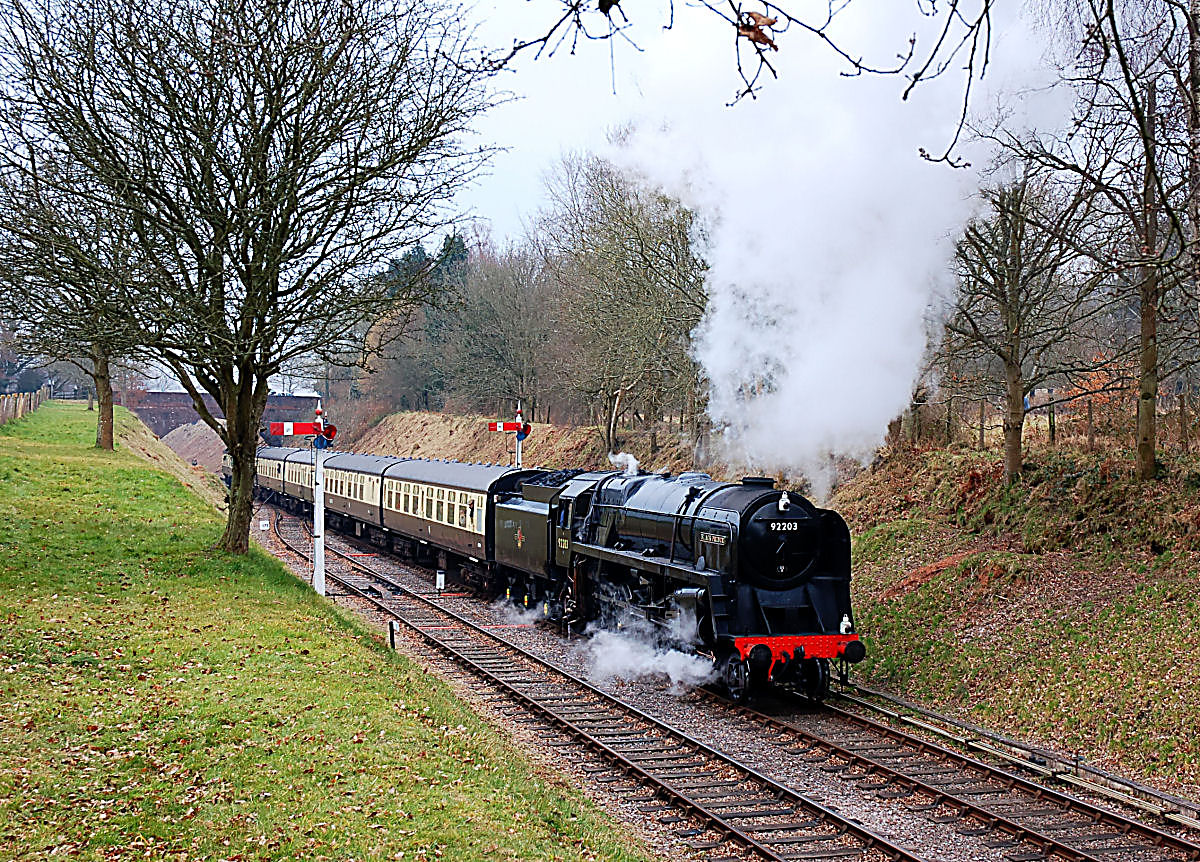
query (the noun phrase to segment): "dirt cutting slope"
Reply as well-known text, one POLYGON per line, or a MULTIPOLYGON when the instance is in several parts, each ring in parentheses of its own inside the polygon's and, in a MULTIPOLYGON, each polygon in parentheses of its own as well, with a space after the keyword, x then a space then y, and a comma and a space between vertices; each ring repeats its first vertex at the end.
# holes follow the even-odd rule
MULTIPOLYGON (((501 463, 511 463, 513 435, 487 431, 488 417, 424 412, 404 412, 390 415, 338 448, 343 451, 501 463)), ((600 429, 537 423, 523 446, 524 464, 555 468, 570 467, 611 469, 600 429)), ((678 471, 694 469, 694 451, 677 435, 626 432, 621 449, 635 455, 644 469, 678 471)), ((722 472, 720 465, 708 472, 722 472)))
POLYGON ((202 421, 176 427, 160 439, 187 463, 198 465, 213 473, 219 471, 225 446, 219 435, 215 431, 202 421))

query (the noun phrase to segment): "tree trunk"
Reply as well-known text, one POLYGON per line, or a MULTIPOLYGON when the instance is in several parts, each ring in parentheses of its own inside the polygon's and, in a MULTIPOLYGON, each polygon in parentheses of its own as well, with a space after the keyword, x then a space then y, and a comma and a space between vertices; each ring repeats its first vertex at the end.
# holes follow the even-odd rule
POLYGON ((1004 472, 1006 484, 1013 485, 1019 478, 1023 461, 1022 440, 1023 424, 1025 415, 1024 404, 1024 391, 1020 365, 1015 363, 1006 363, 1005 369, 1006 385, 1006 399, 1003 425, 1004 443, 1004 472))
MULTIPOLYGON (((1139 386, 1137 409, 1136 471, 1138 479, 1145 480, 1154 478, 1157 472, 1155 448, 1156 442, 1156 414, 1158 387, 1158 374, 1157 314, 1159 298, 1159 283, 1158 268, 1150 258, 1157 253, 1157 210, 1154 185, 1155 153, 1153 137, 1146 139, 1146 167, 1144 176, 1143 207, 1145 251, 1147 262, 1143 267, 1142 280, 1139 291, 1140 307, 1139 386)), ((1152 130, 1156 122, 1156 102, 1155 81, 1151 79, 1147 88, 1147 118, 1152 130)))
POLYGON ((616 428, 619 415, 622 398, 624 392, 623 388, 618 388, 614 395, 606 427, 606 443, 610 452, 615 451, 616 444, 615 440, 616 428))
POLYGON ((1191 225, 1191 247, 1190 251, 1192 287, 1193 291, 1200 289, 1200 0, 1190 0, 1187 18, 1188 28, 1188 56, 1187 97, 1184 101, 1187 106, 1188 149, 1187 156, 1189 183, 1188 209, 1191 225))
POLYGON ((1087 448, 1089 453, 1095 452, 1095 437, 1094 414, 1093 400, 1090 397, 1087 402, 1087 448))
POLYGON ((267 387, 264 380, 252 382, 248 373, 241 378, 247 382, 232 386, 225 400, 226 430, 231 466, 231 480, 226 528, 218 543, 219 549, 236 554, 245 554, 249 548, 249 529, 254 507, 253 499, 256 455, 259 441, 258 430, 266 404, 267 387))
POLYGON ((953 395, 947 397, 946 414, 946 425, 945 429, 946 437, 946 444, 949 445, 953 442, 954 435, 953 408, 953 395))
POLYGON ((109 357, 101 352, 95 351, 92 357, 93 370, 91 374, 96 390, 99 409, 97 418, 96 447, 103 450, 114 451, 114 395, 111 377, 109 357))
POLYGON ((1188 433, 1187 408, 1187 379, 1185 378, 1181 383, 1181 389, 1178 406, 1179 412, 1179 427, 1181 451, 1186 454, 1190 452, 1190 445, 1188 433))
POLYGON ((90 387, 87 391, 87 409, 89 412, 94 411, 94 404, 93 391, 90 387))
POLYGON ((985 438, 985 415, 986 399, 981 399, 979 405, 978 450, 983 451, 986 445, 985 438))
POLYGON ((1049 444, 1053 447, 1056 443, 1056 421, 1055 406, 1052 401, 1048 406, 1048 424, 1049 444))

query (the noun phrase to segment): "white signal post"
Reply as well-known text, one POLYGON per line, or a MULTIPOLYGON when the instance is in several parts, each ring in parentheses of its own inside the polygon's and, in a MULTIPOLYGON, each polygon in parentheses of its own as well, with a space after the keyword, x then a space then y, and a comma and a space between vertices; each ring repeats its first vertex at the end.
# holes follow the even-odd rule
MULTIPOLYGON (((325 557, 324 534, 325 521, 324 500, 324 476, 323 469, 325 450, 324 446, 314 445, 314 561, 313 584, 314 592, 325 597, 325 557)), ((323 412, 319 401, 316 409, 318 436, 322 435, 324 430, 323 412)))
MULTIPOLYGON (((519 469, 522 465, 522 435, 520 431, 516 434, 515 451, 515 467, 519 469)), ((516 422, 520 427, 523 423, 521 403, 518 399, 515 418, 516 422)))

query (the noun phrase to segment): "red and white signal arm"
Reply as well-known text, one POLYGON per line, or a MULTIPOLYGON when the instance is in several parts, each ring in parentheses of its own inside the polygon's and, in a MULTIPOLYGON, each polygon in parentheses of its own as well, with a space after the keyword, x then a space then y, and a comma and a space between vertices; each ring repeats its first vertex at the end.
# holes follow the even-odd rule
POLYGON ((522 423, 513 421, 500 422, 496 421, 490 421, 488 427, 490 431, 495 431, 516 432, 522 430, 522 423))
POLYGON ((320 427, 319 423, 313 422, 270 422, 270 433, 273 435, 292 436, 301 435, 314 435, 320 433, 320 427))

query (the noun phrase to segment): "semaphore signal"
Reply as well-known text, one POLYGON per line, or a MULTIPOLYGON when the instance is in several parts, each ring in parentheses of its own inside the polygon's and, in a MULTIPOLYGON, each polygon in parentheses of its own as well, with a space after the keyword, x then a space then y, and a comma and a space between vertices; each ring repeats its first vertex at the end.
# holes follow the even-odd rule
POLYGON ((332 424, 325 424, 323 416, 324 412, 319 401, 315 411, 316 418, 315 422, 271 422, 268 429, 272 435, 287 436, 312 436, 314 453, 313 497, 314 521, 314 558, 313 589, 320 595, 325 596, 324 511, 324 467, 325 450, 332 446, 337 433, 337 427, 332 424))
POLYGON ((515 461, 514 466, 518 468, 522 467, 521 444, 530 434, 532 430, 532 425, 524 420, 519 400, 516 409, 515 421, 489 421, 488 426, 488 431, 499 432, 515 433, 515 461))

